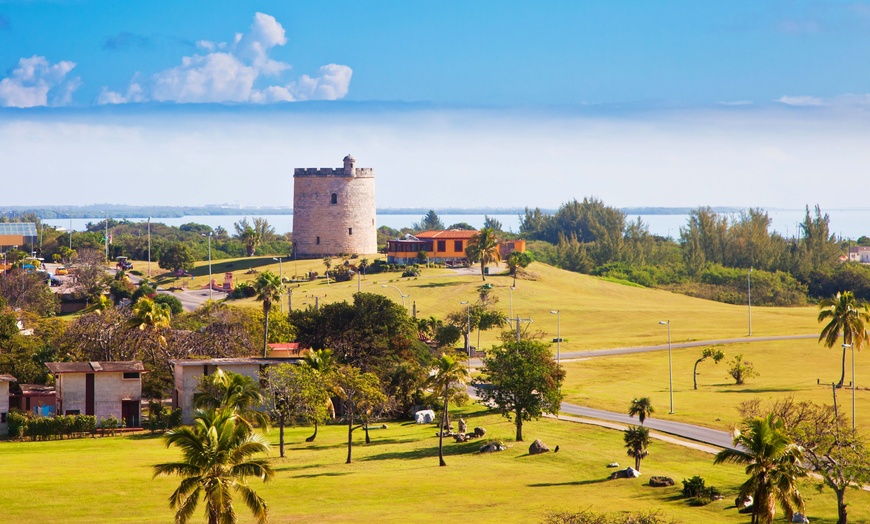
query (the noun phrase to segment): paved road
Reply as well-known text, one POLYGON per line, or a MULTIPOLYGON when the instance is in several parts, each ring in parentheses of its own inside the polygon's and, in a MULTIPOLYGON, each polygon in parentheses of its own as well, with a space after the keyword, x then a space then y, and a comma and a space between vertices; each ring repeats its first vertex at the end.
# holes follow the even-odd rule
MULTIPOLYGON (((763 342, 789 340, 814 339, 819 335, 811 334, 806 335, 792 335, 776 336, 754 337, 745 337, 684 342, 671 344, 672 349, 719 345, 729 344, 763 342)), ((585 358, 601 356, 618 355, 659 351, 668 349, 668 344, 663 345, 619 348, 595 350, 564 352, 561 353, 561 358, 566 359, 585 358)))

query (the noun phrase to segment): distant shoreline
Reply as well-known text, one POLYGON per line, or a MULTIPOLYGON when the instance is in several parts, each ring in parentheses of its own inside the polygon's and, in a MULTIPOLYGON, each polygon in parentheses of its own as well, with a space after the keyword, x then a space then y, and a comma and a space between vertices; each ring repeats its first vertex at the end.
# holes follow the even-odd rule
MULTIPOLYGON (((191 207, 181 206, 140 206, 105 204, 82 206, 0 206, 0 216, 13 214, 34 213, 41 218, 48 219, 91 218, 99 219, 107 216, 117 219, 149 217, 156 218, 178 218, 186 216, 210 216, 243 215, 257 216, 268 215, 293 215, 292 207, 246 207, 212 206, 191 207)), ((434 207, 435 213, 449 215, 465 214, 484 215, 523 215, 526 208, 456 208, 434 207)), ((697 207, 633 207, 619 209, 627 215, 686 215, 697 207)), ((412 208, 377 208, 378 215, 393 215, 424 214, 432 208, 414 207, 412 208)), ((711 208, 718 213, 738 213, 746 208, 720 206, 711 208)), ((544 214, 554 214, 557 209, 540 209, 544 214)))

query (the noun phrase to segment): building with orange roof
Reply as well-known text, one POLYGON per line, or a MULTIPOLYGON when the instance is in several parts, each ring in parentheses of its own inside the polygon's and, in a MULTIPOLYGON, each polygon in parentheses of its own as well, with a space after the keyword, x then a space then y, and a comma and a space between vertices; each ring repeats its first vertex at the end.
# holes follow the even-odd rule
MULTIPOLYGON (((427 231, 414 235, 407 235, 403 238, 387 241, 387 248, 388 264, 408 264, 417 262, 419 258, 419 253, 424 252, 430 262, 441 263, 451 266, 468 265, 469 261, 465 251, 469 242, 478 232, 474 230, 445 230, 441 231, 427 231)), ((502 260, 514 251, 525 252, 525 240, 512 240, 499 242, 499 253, 502 260)))

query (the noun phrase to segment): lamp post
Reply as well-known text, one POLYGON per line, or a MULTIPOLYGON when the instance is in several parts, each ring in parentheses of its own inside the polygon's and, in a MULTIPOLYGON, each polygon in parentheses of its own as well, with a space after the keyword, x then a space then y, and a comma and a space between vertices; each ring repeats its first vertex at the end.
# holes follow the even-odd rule
POLYGON ((673 391, 673 381, 672 364, 671 343, 670 320, 665 321, 660 321, 659 324, 662 325, 667 325, 668 337, 668 349, 669 371, 669 382, 670 404, 670 409, 669 414, 674 414, 673 391))
POLYGON ((208 282, 209 290, 209 300, 211 301, 213 298, 212 263, 211 258, 211 241, 212 233, 211 231, 207 234, 201 234, 202 236, 206 236, 208 240, 208 250, 209 272, 209 278, 208 282))
POLYGON ((751 279, 752 267, 750 267, 748 273, 747 278, 748 300, 748 336, 752 336, 751 312, 751 279))
POLYGON ((147 225, 148 247, 148 274, 149 280, 151 277, 151 237, 150 228, 151 216, 148 219, 147 225))
MULTIPOLYGON (((284 257, 279 257, 277 258, 273 257, 272 260, 275 260, 279 262, 279 278, 282 284, 283 284, 283 266, 281 258, 283 258, 284 257)), ((281 300, 280 303, 280 310, 283 314, 283 300, 281 300)))
POLYGON ((848 348, 851 348, 852 361, 851 365, 852 369, 852 378, 851 382, 852 396, 852 429, 854 434, 856 426, 855 415, 856 417, 855 398, 855 391, 856 387, 855 380, 855 362, 854 358, 855 354, 853 344, 843 344, 842 346, 844 350, 848 348))
POLYGON ((459 304, 467 306, 467 321, 466 338, 465 336, 466 344, 466 353, 470 359, 471 355, 470 344, 470 302, 466 301, 463 301, 459 304))
POLYGON ((390 287, 397 290, 400 294, 402 300, 402 304, 403 308, 407 309, 405 305, 405 298, 409 298, 410 294, 404 294, 398 287, 391 285, 381 285, 382 288, 385 288, 390 287))
POLYGON ((557 336, 555 340, 554 340, 557 344, 557 365, 561 366, 560 365, 560 347, 562 339, 560 332, 560 310, 551 310, 550 313, 557 315, 557 336))

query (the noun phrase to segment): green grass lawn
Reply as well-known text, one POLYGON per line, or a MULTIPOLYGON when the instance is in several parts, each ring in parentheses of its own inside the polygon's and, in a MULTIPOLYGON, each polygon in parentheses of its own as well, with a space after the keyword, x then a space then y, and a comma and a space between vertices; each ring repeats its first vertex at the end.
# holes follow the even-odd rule
MULTIPOLYGON (((568 376, 563 390, 567 401, 607 410, 625 412, 632 398, 649 396, 656 410, 655 417, 677 420, 725 430, 740 420, 736 408, 739 403, 753 398, 772 399, 793 395, 796 400, 809 400, 822 404, 832 404, 831 382, 839 380, 841 368, 841 351, 839 347, 828 349, 813 340, 796 340, 719 346, 727 355, 718 365, 708 358, 698 366, 698 390, 693 390, 692 373, 694 363, 700 356, 702 348, 673 349, 675 415, 668 415, 669 403, 668 360, 667 351, 619 356, 600 357, 564 362, 568 376), (728 361, 738 353, 744 353, 744 359, 753 363, 759 375, 738 387, 728 373, 728 361)), ((860 387, 862 383, 870 384, 870 366, 866 361, 867 355, 856 352, 856 378, 860 388, 856 392, 856 420, 859 429, 870 430, 870 390, 860 387)), ((845 388, 838 391, 838 402, 841 410, 851 417, 851 390, 845 388)), ((846 385, 851 381, 850 354, 846 355, 846 385)))
MULTIPOLYGON (((557 317, 549 311, 561 310, 562 351, 665 344, 667 340, 667 329, 657 322, 670 319, 672 342, 742 337, 747 333, 747 307, 714 302, 658 290, 630 286, 534 263, 528 269, 539 277, 536 281, 518 280, 516 288, 511 294, 513 279, 506 275, 492 275, 486 280, 495 286, 492 294, 498 298, 496 306, 506 314, 510 314, 512 297, 514 315, 534 319, 530 329, 546 332, 550 339, 557 334, 557 317)), ((368 275, 361 283, 361 291, 382 294, 401 304, 399 292, 383 285, 395 286, 411 297, 406 301, 410 312, 412 303, 416 303, 418 316, 444 318, 447 314, 464 308, 460 301, 477 301, 481 279, 479 275, 459 275, 451 269, 424 269, 420 277, 403 278, 396 272, 368 275)), ((752 312, 753 335, 758 336, 814 333, 818 331, 816 307, 787 308, 755 307, 752 312)), ((292 285, 294 309, 314 305, 314 295, 318 296, 321 304, 351 299, 358 288, 357 281, 327 284, 323 279, 292 285)), ((323 274, 325 267, 320 259, 283 263, 285 276, 310 270, 323 274)), ((256 266, 259 271, 279 272, 279 265, 269 257, 220 262, 256 266)), ((198 263, 193 286, 207 285, 207 264, 198 263)), ((486 348, 497 342, 498 332, 481 334, 480 348, 486 348)), ((251 280, 257 276, 236 270, 236 282, 251 280)), ((259 306, 253 299, 230 302, 239 305, 259 306)), ((222 283, 223 276, 214 266, 215 279, 222 283)), ((477 346, 477 334, 472 334, 472 344, 477 346)))
MULTIPOLYGON (((372 431, 373 444, 362 444, 363 433, 356 434, 355 463, 345 465, 345 426, 323 427, 316 443, 303 443, 311 428, 291 429, 287 434, 287 458, 272 460, 277 473, 274 482, 254 485, 269 504, 272 522, 438 522, 458 521, 536 523, 550 510, 659 510, 679 522, 747 522, 733 507, 733 497, 743 478, 742 467, 713 465, 711 455, 654 440, 640 479, 608 481, 606 464, 617 459, 623 466, 631 464, 623 449, 621 432, 548 419, 526 424, 526 443, 511 443, 512 424, 475 406, 463 410, 470 427, 481 425, 487 428, 487 437, 504 439, 510 447, 506 452, 487 455, 475 453, 481 441, 463 444, 445 443, 447 468, 437 467, 437 441, 434 426, 400 422, 389 423, 389 429, 372 431), (691 507, 679 494, 680 480, 699 474, 726 494, 726 499, 700 508, 691 507), (656 489, 645 485, 650 475, 668 475, 676 480, 678 487, 656 489), (561 451, 532 457, 526 450, 536 437, 561 451)), ((77 523, 108 522, 170 522, 173 518, 166 499, 179 481, 174 478, 151 478, 152 464, 178 459, 178 450, 164 448, 162 439, 145 435, 64 441, 0 443, 0 459, 8 478, 3 491, 3 514, 6 522, 77 523)), ((835 499, 830 492, 819 494, 807 483, 803 488, 812 522, 835 523, 835 499)), ((870 493, 849 492, 850 516, 854 522, 870 519, 870 493)), ((277 430, 269 435, 277 458, 277 430)), ((250 516, 239 508, 240 522, 251 522, 250 516)))

